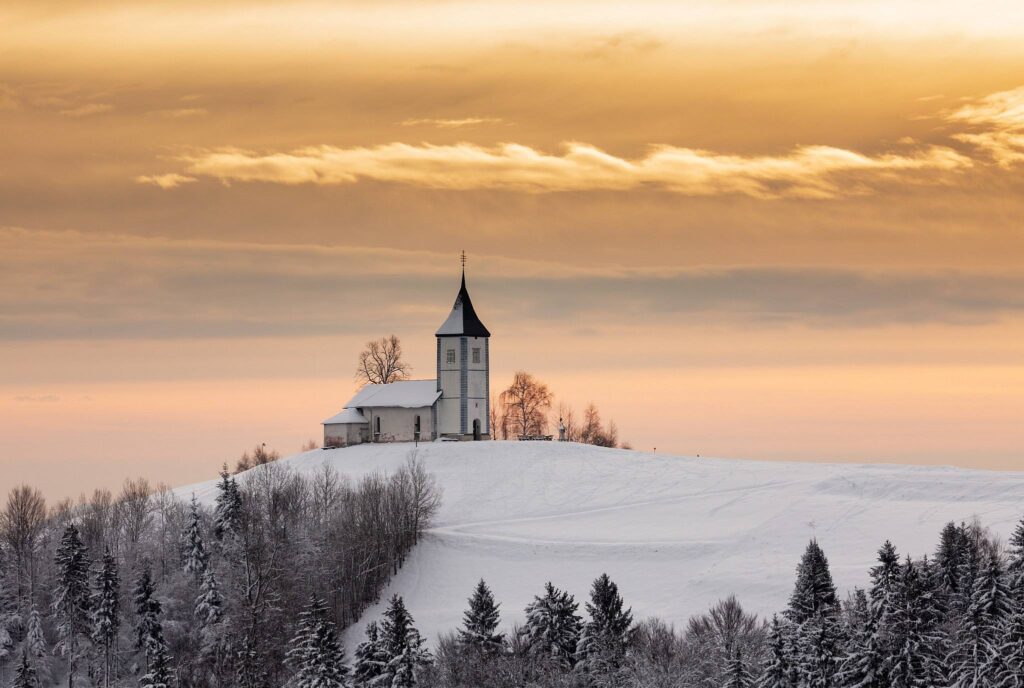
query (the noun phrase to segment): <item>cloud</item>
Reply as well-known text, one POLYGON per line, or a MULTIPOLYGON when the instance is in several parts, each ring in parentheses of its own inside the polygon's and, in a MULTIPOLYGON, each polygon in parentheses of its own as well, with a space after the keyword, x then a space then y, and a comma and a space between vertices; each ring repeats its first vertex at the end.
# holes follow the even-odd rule
MULTIPOLYGON (((7 340, 183 338, 250 336, 281 337, 379 331, 431 330, 450 304, 457 286, 456 254, 349 246, 277 245, 0 229, 0 331, 7 340)), ((795 267, 778 265, 693 268, 624 269, 473 255, 470 275, 478 309, 486 323, 506 329, 524 323, 572 322, 579 327, 721 324, 761 327, 793 325, 822 328, 859 327, 913 323, 938 323, 965 326, 1024 317, 1024 271, 882 270, 795 267)))
POLYGON ((21 105, 14 89, 6 84, 0 83, 0 110, 11 110, 16 109, 21 105))
POLYGON ((207 108, 192 107, 190 108, 178 108, 154 110, 151 114, 171 119, 176 119, 201 116, 208 114, 207 108))
POLYGON ((1024 161, 1024 86, 1011 90, 995 93, 947 113, 946 118, 950 122, 970 125, 973 131, 955 134, 953 138, 977 147, 989 155, 1002 168, 1009 169, 1024 161))
POLYGON ((14 397, 14 401, 21 403, 55 403, 60 401, 60 396, 53 394, 44 394, 42 395, 19 395, 14 397))
POLYGON ((113 105, 105 103, 88 103, 71 108, 60 110, 60 114, 71 117, 78 118, 92 116, 109 112, 115 109, 113 105))
POLYGON ((470 126, 482 124, 495 124, 503 122, 502 118, 482 117, 468 117, 470 118, 452 119, 438 119, 434 118, 412 119, 407 119, 401 122, 401 126, 409 127, 426 125, 446 129, 460 128, 470 126))
POLYGON ((830 146, 802 146, 779 156, 738 156, 664 145, 652 147, 646 155, 637 159, 620 158, 587 143, 566 143, 562 154, 552 154, 512 142, 488 148, 470 143, 447 145, 392 143, 373 147, 342 148, 330 146, 311 147, 285 153, 260 153, 236 149, 204 151, 184 157, 189 174, 212 177, 225 182, 256 182, 329 185, 354 184, 362 179, 454 190, 501 189, 535 193, 598 190, 631 190, 648 186, 686 195, 743 194, 762 199, 789 197, 825 199, 866 192, 876 185, 900 179, 934 179, 939 175, 964 171, 972 161, 948 147, 924 146, 909 151, 872 156, 830 146))
POLYGON ((157 186, 163 189, 172 189, 182 185, 182 184, 196 182, 198 179, 176 173, 169 173, 158 175, 144 175, 136 177, 136 182, 142 184, 148 184, 157 186))

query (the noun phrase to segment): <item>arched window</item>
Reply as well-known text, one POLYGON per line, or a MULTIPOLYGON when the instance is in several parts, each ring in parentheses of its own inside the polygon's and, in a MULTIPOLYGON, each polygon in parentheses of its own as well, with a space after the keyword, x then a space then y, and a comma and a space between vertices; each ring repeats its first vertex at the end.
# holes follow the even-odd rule
POLYGON ((473 419, 473 440, 477 441, 481 440, 481 426, 480 419, 473 419))
POLYGON ((381 432, 381 420, 379 415, 375 419, 375 440, 379 440, 381 432))
POLYGON ((414 429, 415 439, 419 440, 421 433, 421 416, 416 414, 415 419, 414 429))

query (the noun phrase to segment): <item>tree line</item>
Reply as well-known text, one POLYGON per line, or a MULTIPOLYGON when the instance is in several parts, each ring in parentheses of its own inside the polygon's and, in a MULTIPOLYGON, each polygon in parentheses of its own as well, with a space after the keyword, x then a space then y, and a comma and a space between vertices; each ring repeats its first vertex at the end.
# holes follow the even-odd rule
MULTIPOLYGON (((327 467, 302 475, 279 463, 265 463, 237 478, 222 470, 212 506, 179 499, 167 490, 153 491, 143 480, 129 481, 117 498, 102 490, 76 505, 64 502, 49 510, 39 491, 25 485, 12 490, 0 522, 0 685, 27 688, 64 684, 68 686, 216 687, 265 688, 299 684, 304 660, 317 648, 330 647, 332 634, 352 624, 379 595, 429 525, 440 504, 440 490, 413 454, 404 466, 388 474, 375 473, 353 482, 327 467)), ((334 666, 341 667, 345 660, 339 653, 334 666)))

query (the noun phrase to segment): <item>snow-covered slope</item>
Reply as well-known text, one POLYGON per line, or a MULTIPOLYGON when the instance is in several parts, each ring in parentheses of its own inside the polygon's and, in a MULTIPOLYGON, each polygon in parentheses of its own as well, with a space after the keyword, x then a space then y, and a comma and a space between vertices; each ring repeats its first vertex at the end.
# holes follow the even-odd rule
MULTIPOLYGON (((865 583, 878 546, 889 537, 901 552, 917 555, 932 552, 943 523, 977 517, 1005 538, 1024 511, 1024 473, 988 472, 942 467, 761 462, 688 458, 562 443, 483 442, 421 444, 417 453, 445 491, 438 521, 385 593, 401 593, 421 630, 431 637, 456 627, 474 583, 483 576, 501 603, 505 625, 522 620, 522 610, 547 580, 584 598, 594 577, 607 571, 639 618, 655 614, 677 624, 733 592, 746 608, 768 615, 786 604, 797 562, 809 538, 816 537, 828 555, 836 583, 842 590, 865 583)), ((407 444, 386 444, 307 452, 282 460, 298 471, 313 471, 325 462, 353 477, 401 465, 413 447, 407 444)), ((213 482, 179 490, 213 499, 213 482)), ((362 624, 350 632, 349 643, 361 638, 362 624)), ((382 602, 367 612, 368 619, 380 614, 382 602)))

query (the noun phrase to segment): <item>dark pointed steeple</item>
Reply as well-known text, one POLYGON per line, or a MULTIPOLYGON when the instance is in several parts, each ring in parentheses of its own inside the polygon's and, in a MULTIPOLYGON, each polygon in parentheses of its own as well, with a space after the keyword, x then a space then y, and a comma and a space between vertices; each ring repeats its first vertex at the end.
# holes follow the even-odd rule
POLYGON ((452 309, 448 317, 436 333, 436 337, 455 336, 482 337, 489 337, 490 333, 477 316, 466 286, 465 269, 465 256, 463 252, 462 260, 463 264, 461 286, 452 309))

